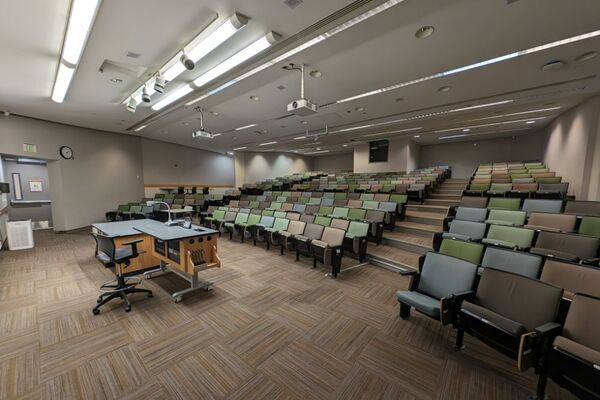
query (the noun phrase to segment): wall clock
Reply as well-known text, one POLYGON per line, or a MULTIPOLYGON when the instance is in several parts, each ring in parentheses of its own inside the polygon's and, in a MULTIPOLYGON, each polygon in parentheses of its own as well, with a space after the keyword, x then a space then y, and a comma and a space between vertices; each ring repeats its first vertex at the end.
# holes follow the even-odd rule
POLYGON ((70 147, 66 146, 62 146, 59 151, 62 158, 63 157, 65 159, 73 159, 73 151, 70 147))

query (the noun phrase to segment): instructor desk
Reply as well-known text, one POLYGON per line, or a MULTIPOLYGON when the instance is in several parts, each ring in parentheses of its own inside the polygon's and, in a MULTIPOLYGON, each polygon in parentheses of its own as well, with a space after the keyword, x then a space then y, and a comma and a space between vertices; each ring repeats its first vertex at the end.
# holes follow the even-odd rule
POLYGON ((136 220, 93 224, 92 228, 94 232, 113 238, 117 246, 132 240, 143 240, 137 247, 145 252, 131 262, 128 273, 144 270, 158 266, 158 268, 144 273, 145 278, 149 278, 154 274, 160 272, 173 272, 190 283, 190 288, 171 294, 176 302, 181 301, 182 295, 195 290, 209 290, 212 286, 212 282, 201 281, 198 277, 198 272, 208 269, 221 266, 220 259, 217 252, 217 245, 218 231, 194 225, 189 229, 178 226, 168 226, 158 221, 146 219, 147 220, 136 220))

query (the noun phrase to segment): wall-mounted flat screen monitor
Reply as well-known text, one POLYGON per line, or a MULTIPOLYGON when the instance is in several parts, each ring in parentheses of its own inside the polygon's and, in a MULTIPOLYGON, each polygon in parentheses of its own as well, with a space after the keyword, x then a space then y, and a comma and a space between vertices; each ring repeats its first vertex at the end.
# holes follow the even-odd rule
POLYGON ((377 141, 373 141, 369 142, 369 163, 378 162, 387 162, 388 160, 389 140, 379 140, 377 141))

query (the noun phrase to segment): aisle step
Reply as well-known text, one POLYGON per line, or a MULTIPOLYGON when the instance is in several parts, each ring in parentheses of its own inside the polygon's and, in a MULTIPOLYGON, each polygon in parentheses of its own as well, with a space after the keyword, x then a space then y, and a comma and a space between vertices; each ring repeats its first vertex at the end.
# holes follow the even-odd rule
POLYGON ((417 269, 418 267, 418 262, 419 254, 407 251, 391 246, 383 244, 376 246, 369 246, 367 257, 370 263, 386 268, 402 272, 417 269))
MULTIPOLYGON (((441 213, 437 212, 419 211, 411 209, 407 209, 405 221, 408 222, 424 224, 437 226, 438 227, 442 227, 444 218, 446 214, 441 213)), ((400 222, 404 221, 398 221, 397 226, 400 222)))
POLYGON ((457 205, 460 203, 460 199, 455 200, 439 199, 435 199, 429 198, 424 200, 424 205, 428 205, 447 206, 445 207, 457 205))
POLYGON ((420 254, 424 254, 427 252, 432 250, 432 241, 431 237, 424 237, 426 236, 405 232, 385 232, 382 244, 387 245, 410 252, 420 254))
POLYGON ((427 238, 431 238, 433 234, 439 232, 443 230, 441 222, 439 225, 435 225, 423 223, 417 223, 409 221, 403 221, 396 223, 395 227, 394 232, 400 232, 423 236, 427 238))
POLYGON ((448 212, 448 206, 432 205, 411 204, 407 204, 407 213, 412 210, 415 211, 420 211, 434 213, 443 214, 441 215, 446 216, 448 212))
POLYGON ((448 193, 440 193, 440 192, 436 190, 435 192, 431 194, 430 198, 433 199, 437 199, 456 200, 460 200, 462 196, 462 194, 448 193))

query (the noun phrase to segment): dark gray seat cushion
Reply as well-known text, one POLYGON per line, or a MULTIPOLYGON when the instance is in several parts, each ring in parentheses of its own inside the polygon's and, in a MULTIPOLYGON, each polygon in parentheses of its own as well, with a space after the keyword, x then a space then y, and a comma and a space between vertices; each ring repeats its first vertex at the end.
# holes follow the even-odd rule
POLYGON ((439 319, 440 315, 440 302, 439 300, 421 293, 413 291, 397 291, 397 297, 398 301, 408 305, 434 318, 439 319))

